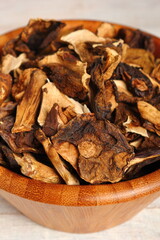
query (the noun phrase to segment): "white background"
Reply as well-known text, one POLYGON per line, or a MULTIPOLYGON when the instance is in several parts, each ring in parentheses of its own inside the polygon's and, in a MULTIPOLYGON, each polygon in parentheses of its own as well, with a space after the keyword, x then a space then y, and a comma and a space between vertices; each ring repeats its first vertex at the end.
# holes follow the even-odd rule
MULTIPOLYGON (((160 0, 78 0, 42 0, 0 0, 0 34, 15 28, 26 25, 30 18, 38 18, 71 19, 91 19, 108 21, 136 27, 154 34, 160 37, 160 0)), ((126 223, 112 229, 96 233, 83 235, 63 233, 48 229, 38 225, 20 214, 17 210, 12 207, 4 200, 0 198, 0 240, 49 240, 53 239, 58 240, 108 240, 119 240, 123 239, 130 240, 160 240, 160 199, 154 202, 131 220, 126 223)))

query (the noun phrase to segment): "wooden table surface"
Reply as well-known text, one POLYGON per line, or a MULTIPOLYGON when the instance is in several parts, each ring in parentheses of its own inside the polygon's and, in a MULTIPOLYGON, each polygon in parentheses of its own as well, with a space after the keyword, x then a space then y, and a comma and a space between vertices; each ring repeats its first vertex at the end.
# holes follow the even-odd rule
MULTIPOLYGON (((136 27, 154 34, 160 37, 160 0, 142 0, 138 1, 122 0, 55 0, 48 0, 44 1, 36 0, 0 0, 0 34, 21 26, 26 25, 30 18, 43 18, 66 19, 92 19, 101 20, 120 23, 126 25, 136 27)), ((48 229, 38 225, 25 217, 0 197, 0 240, 48 240, 52 239, 61 240, 95 240, 93 239, 100 240, 120 240, 124 238, 128 240, 160 240, 160 199, 158 199, 141 212, 131 220, 121 225, 111 229, 97 233, 89 234, 74 234, 64 233, 48 229)))

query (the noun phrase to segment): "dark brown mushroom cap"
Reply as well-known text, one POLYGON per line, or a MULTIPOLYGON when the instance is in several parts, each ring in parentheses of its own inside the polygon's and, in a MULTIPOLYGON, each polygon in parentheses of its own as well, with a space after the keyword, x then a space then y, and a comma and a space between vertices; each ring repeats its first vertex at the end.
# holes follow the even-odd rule
POLYGON ((107 121, 97 120, 94 115, 88 114, 84 114, 77 117, 72 120, 63 128, 55 135, 52 137, 52 141, 53 145, 56 145, 56 150, 58 150, 58 145, 60 145, 64 142, 68 142, 73 145, 77 147, 79 154, 77 161, 78 163, 78 171, 81 178, 90 183, 115 182, 119 181, 123 176, 123 167, 126 166, 128 161, 134 156, 133 149, 128 143, 123 135, 119 129, 119 128, 107 121))
POLYGON ((153 91, 153 86, 151 81, 138 67, 134 67, 129 65, 125 63, 120 63, 113 74, 112 79, 122 79, 126 84, 128 88, 135 96, 140 97, 151 98, 153 91))
POLYGON ((14 117, 10 115, 5 117, 0 120, 0 135, 1 137, 15 153, 30 152, 39 152, 39 146, 40 146, 39 142, 35 139, 34 134, 35 130, 29 131, 29 132, 11 133, 11 130, 13 126, 14 122, 14 117))
POLYGON ((139 30, 133 30, 125 28, 120 28, 116 36, 117 39, 123 39, 125 43, 126 43, 132 48, 140 48, 148 50, 152 52, 154 52, 154 43, 152 37, 146 34, 139 30))

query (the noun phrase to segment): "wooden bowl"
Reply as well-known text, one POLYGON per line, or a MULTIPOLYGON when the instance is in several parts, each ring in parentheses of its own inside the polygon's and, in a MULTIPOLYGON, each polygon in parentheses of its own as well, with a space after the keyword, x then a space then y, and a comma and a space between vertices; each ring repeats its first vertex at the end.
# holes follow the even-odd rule
MULTIPOLYGON (((0 195, 25 215, 34 221, 44 226, 57 230, 76 233, 84 233, 95 232, 116 226, 130 219, 149 204, 160 195, 160 170, 155 171, 142 177, 128 181, 111 184, 96 185, 74 186, 70 186, 57 184, 45 183, 21 176, 3 167, 0 167, 0 195)), ((102 22, 98 21, 67 20, 65 22, 71 26, 84 25, 84 27, 94 32, 102 22)), ((18 29, 0 36, 0 48, 11 38, 16 36, 23 29, 18 29)), ((155 56, 160 57, 160 38, 154 37, 154 41, 156 46, 155 51, 155 56)), ((117 30, 122 26, 114 24, 117 30)))

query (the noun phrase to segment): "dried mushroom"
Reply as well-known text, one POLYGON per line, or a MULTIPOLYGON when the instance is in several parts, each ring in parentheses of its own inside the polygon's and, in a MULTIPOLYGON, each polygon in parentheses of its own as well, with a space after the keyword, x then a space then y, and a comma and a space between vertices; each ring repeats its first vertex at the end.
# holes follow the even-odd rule
POLYGON ((153 91, 153 86, 152 82, 149 77, 145 74, 137 67, 132 66, 125 63, 120 63, 116 69, 112 77, 114 79, 123 80, 126 84, 128 89, 137 97, 142 97, 148 99, 152 97, 153 91))
POLYGON ((51 142, 49 138, 47 138, 43 132, 44 131, 39 130, 38 132, 37 130, 36 136, 37 138, 42 144, 48 157, 59 174, 63 179, 66 183, 68 185, 79 185, 79 182, 77 178, 67 169, 67 165, 65 163, 59 156, 57 152, 51 142))
POLYGON ((126 127, 126 131, 128 132, 132 132, 140 135, 146 137, 148 137, 148 134, 146 129, 140 126, 137 126, 137 124, 134 124, 134 120, 133 122, 131 118, 129 115, 127 121, 122 124, 126 127))
POLYGON ((12 87, 12 95, 17 102, 20 102, 23 97, 23 96, 28 85, 31 79, 31 74, 37 69, 35 68, 29 68, 22 71, 21 71, 19 75, 15 81, 12 87))
POLYGON ((138 66, 142 68, 144 72, 150 74, 152 71, 154 67, 154 57, 152 53, 143 49, 133 48, 127 48, 123 61, 124 62, 128 64, 133 64, 138 66))
POLYGON ((8 54, 3 57, 2 58, 2 64, 1 69, 2 73, 7 74, 11 72, 11 71, 16 69, 20 67, 22 63, 26 62, 28 60, 26 56, 27 55, 23 53, 21 54, 17 57, 15 57, 10 54, 8 54))
POLYGON ((33 71, 32 76, 31 74, 31 79, 29 83, 23 96, 22 100, 17 107, 16 118, 14 125, 12 129, 12 133, 20 132, 29 131, 31 130, 36 121, 36 116, 38 107, 39 107, 41 95, 41 89, 42 87, 45 83, 47 78, 44 72, 40 70, 36 69, 38 70, 33 71))
POLYGON ((150 126, 148 124, 144 124, 145 127, 151 131, 155 131, 159 136, 160 134, 160 111, 150 104, 144 101, 138 101, 137 104, 138 109, 142 117, 143 118, 149 122, 150 126))
MULTIPOLYGON (((133 156, 133 149, 129 145, 123 135, 117 127, 107 121, 97 120, 96 119, 93 114, 84 114, 78 117, 77 117, 72 120, 63 128, 55 135, 51 138, 53 144, 58 152, 59 151, 58 146, 61 149, 62 144, 68 142, 68 151, 72 146, 76 146, 79 154, 76 154, 78 167, 78 171, 82 179, 93 184, 97 183, 108 182, 117 182, 122 179, 123 175, 123 168, 127 163, 133 156)), ((65 158, 66 162, 67 160, 66 156, 65 158)), ((58 153, 61 155, 61 152, 58 153)))
POLYGON ((98 27, 97 32, 97 36, 99 37, 108 38, 106 37, 110 38, 114 38, 116 34, 115 27, 111 24, 107 23, 103 23, 98 27))
POLYGON ((28 24, 16 38, 12 39, 3 46, 2 53, 0 57, 0 165, 27 177, 49 183, 73 185, 86 184, 96 184, 113 183, 138 177, 159 168, 160 154, 160 61, 153 54, 155 50, 153 37, 139 30, 134 30, 127 28, 118 28, 112 24, 102 22, 94 33, 86 29, 83 25, 71 26, 62 22, 53 20, 31 19, 28 24))
POLYGON ((127 86, 125 82, 121 80, 113 80, 113 81, 115 88, 115 95, 117 102, 122 102, 135 103, 136 101, 136 97, 134 97, 132 93, 129 90, 128 92, 127 86))
POLYGON ((150 52, 154 52, 155 49, 154 46, 153 38, 147 34, 139 30, 135 30, 124 28, 120 28, 116 36, 117 39, 122 39, 132 48, 139 48, 149 50, 150 52))
POLYGON ((46 57, 40 61, 40 66, 43 66, 43 69, 46 73, 48 77, 56 86, 61 92, 70 97, 83 101, 87 99, 89 90, 89 87, 88 87, 90 75, 86 73, 86 69, 87 65, 77 60, 77 58, 75 57, 67 51, 60 51, 54 55, 53 54, 53 58, 46 57), (44 64, 45 60, 46 61, 51 63, 45 64, 44 64), (69 90, 72 89, 72 91, 69 90))
POLYGON ((49 167, 39 162, 29 153, 23 153, 23 156, 13 153, 13 156, 15 160, 21 167, 21 171, 24 175, 34 179, 42 181, 48 183, 53 183, 57 184, 59 183, 63 183, 63 181, 61 177, 59 175, 54 169, 54 168, 49 167))
POLYGON ((39 152, 39 146, 40 146, 39 142, 35 139, 34 135, 35 129, 32 129, 34 130, 28 132, 12 133, 11 130, 13 127, 14 121, 14 117, 10 115, 9 115, 1 119, 0 120, 0 135, 1 137, 15 153, 30 152, 39 152))
POLYGON ((83 63, 86 59, 86 53, 84 52, 85 50, 85 43, 88 42, 99 43, 103 43, 105 40, 105 38, 96 36, 95 34, 90 31, 86 29, 81 29, 68 34, 69 35, 63 36, 62 35, 61 40, 65 42, 67 42, 72 46, 75 51, 80 57, 83 63))
MULTIPOLYGON (((50 82, 48 82, 42 87, 43 95, 41 107, 40 112, 38 118, 38 122, 42 127, 46 119, 47 115, 50 111, 54 104, 58 104, 62 109, 65 109, 69 107, 72 108, 73 112, 75 112, 75 114, 81 114, 85 112, 86 111, 85 106, 81 104, 73 99, 68 97, 58 90, 54 83, 50 82)), ((62 123, 63 123, 63 121, 59 121, 62 123)))
POLYGON ((159 58, 156 62, 156 65, 151 74, 151 78, 152 76, 156 81, 160 83, 160 60, 159 58))
POLYGON ((57 21, 51 20, 35 19, 31 19, 28 24, 22 31, 20 35, 15 39, 11 39, 3 48, 3 53, 4 55, 11 54, 16 57, 19 53, 26 53, 29 58, 33 59, 38 52, 43 50, 50 46, 53 40, 53 42, 57 40, 60 31, 65 25, 64 23, 57 21))
POLYGON ((6 100, 7 96, 8 98, 11 91, 12 81, 12 77, 8 74, 6 74, 0 73, 0 104, 4 102, 4 100, 6 100))
POLYGON ((15 102, 9 101, 5 101, 7 102, 3 102, 0 106, 0 119, 1 119, 13 113, 15 110, 17 104, 15 102))

